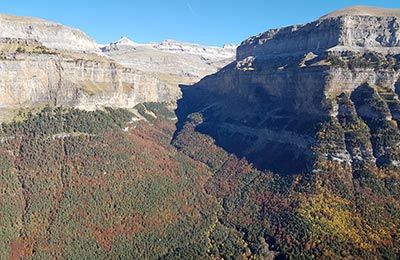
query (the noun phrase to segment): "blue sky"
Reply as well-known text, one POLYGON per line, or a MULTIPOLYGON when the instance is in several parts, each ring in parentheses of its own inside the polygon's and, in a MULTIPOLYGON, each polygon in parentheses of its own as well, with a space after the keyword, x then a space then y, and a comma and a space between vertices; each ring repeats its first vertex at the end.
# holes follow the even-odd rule
POLYGON ((122 36, 126 36, 135 41, 141 43, 160 41, 164 39, 173 39, 181 41, 220 46, 225 43, 239 43, 248 37, 273 28, 308 22, 334 10, 353 5, 367 5, 391 8, 400 8, 400 0, 361 1, 343 0, 311 0, 307 1, 277 0, 230 0, 147 0, 143 1, 127 0, 90 1, 78 0, 59 1, 55 0, 7 0, 0 3, 0 13, 37 17, 57 22, 83 30, 99 43, 107 43, 118 40, 122 36))

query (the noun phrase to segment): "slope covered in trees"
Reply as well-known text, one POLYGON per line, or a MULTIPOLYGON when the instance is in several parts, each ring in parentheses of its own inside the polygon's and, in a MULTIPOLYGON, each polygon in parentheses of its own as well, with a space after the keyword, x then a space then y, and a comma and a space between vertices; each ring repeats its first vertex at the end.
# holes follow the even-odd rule
POLYGON ((221 219, 223 224, 244 233, 244 239, 254 253, 267 259, 381 259, 395 259, 399 257, 400 247, 399 241, 400 219, 399 188, 400 176, 398 172, 389 168, 380 169, 372 165, 365 165, 357 169, 352 169, 349 165, 321 158, 318 154, 326 144, 334 143, 335 131, 327 129, 325 125, 334 124, 329 122, 322 124, 318 133, 319 138, 315 146, 315 162, 313 172, 286 176, 257 170, 244 160, 240 160, 217 147, 210 137, 196 132, 196 125, 190 118, 175 141, 175 145, 184 153, 195 159, 206 163, 215 174, 206 184, 207 192, 221 200, 223 209, 221 219))
POLYGON ((169 143, 174 124, 169 121, 156 121, 153 126, 146 122, 129 123, 134 115, 127 111, 110 109, 91 112, 48 107, 37 114, 29 114, 25 120, 3 125, 0 159, 1 163, 0 200, 1 208, 0 224, 2 233, 0 237, 1 259, 127 259, 183 258, 187 255, 206 256, 210 243, 206 234, 215 221, 218 205, 215 199, 204 192, 203 185, 211 175, 205 166, 176 151, 169 143))
MULTIPOLYGON (((345 164, 328 160, 322 156, 316 156, 313 172, 285 176, 256 169, 244 159, 240 159, 217 146, 212 138, 196 131, 196 127, 202 120, 200 113, 190 115, 171 143, 175 129, 173 114, 163 104, 149 103, 136 107, 135 112, 117 109, 87 112, 72 109, 47 107, 36 113, 20 113, 19 120, 2 125, 0 149, 0 227, 0 259, 239 259, 397 259, 400 251, 399 235, 400 223, 399 187, 400 177, 397 171, 390 168, 378 168, 374 165, 361 165, 356 171, 345 164)), ((354 131, 362 126, 361 121, 343 131, 335 131, 343 121, 338 122, 333 119, 321 125, 314 148, 316 155, 332 148, 326 144, 337 144, 338 135, 356 136, 353 141, 359 140, 354 131)))

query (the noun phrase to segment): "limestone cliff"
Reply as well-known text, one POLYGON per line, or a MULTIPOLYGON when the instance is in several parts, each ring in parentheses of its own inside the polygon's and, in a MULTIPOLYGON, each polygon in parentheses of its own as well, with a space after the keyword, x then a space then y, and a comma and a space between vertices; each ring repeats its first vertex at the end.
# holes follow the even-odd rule
POLYGON ((83 32, 77 29, 69 27, 56 23, 37 18, 23 17, 10 15, 0 14, 0 38, 28 39, 40 41, 46 48, 83 52, 99 52, 96 44, 94 40, 90 38, 83 32))
POLYGON ((382 142, 382 132, 390 133, 395 140, 400 136, 397 126, 399 101, 400 63, 400 28, 399 24, 400 10, 396 9, 389 10, 369 7, 354 7, 332 13, 308 24, 270 30, 246 40, 237 48, 237 60, 217 73, 207 77, 192 88, 184 89, 184 97, 181 101, 182 117, 192 112, 200 112, 205 120, 196 128, 213 136, 219 144, 227 149, 247 158, 259 167, 293 173, 310 170, 316 160, 324 159, 335 160, 355 166, 360 162, 375 162, 379 165, 399 165, 400 151, 396 140, 393 144, 382 142), (325 126, 334 131, 343 133, 333 141, 322 140, 319 137, 325 126), (367 131, 350 134, 349 121, 356 128, 366 125, 367 131), (354 113, 351 121, 343 106, 344 99, 354 113), (363 139, 362 145, 353 143, 351 138, 363 139), (200 103, 195 108, 188 105, 195 100, 200 103), (323 145, 330 142, 329 147, 323 145))
POLYGON ((102 47, 103 53, 96 42, 80 30, 37 18, 21 17, 9 15, 0 15, 0 122, 13 115, 12 110, 44 104, 65 105, 86 109, 100 108, 104 106, 123 107, 130 107, 143 102, 170 102, 174 104, 181 95, 179 84, 187 84, 196 82, 206 75, 213 73, 233 60, 236 46, 227 46, 226 48, 206 47, 194 44, 181 43, 169 40, 159 43, 139 45, 124 37, 116 43, 102 47))
POLYGON ((177 94, 170 91, 163 82, 156 78, 121 66, 115 63, 97 58, 77 59, 78 58, 54 54, 27 54, 23 53, 10 57, 4 57, 0 61, 0 87, 1 107, 21 107, 34 106, 39 104, 66 105, 92 110, 104 106, 131 107, 139 103, 147 101, 172 101, 177 94))
POLYGON ((179 82, 172 83, 149 71, 125 67, 102 53, 95 41, 79 30, 41 19, 6 15, 0 15, 0 110, 0 121, 7 119, 14 114, 13 110, 26 107, 31 107, 42 104, 67 105, 90 110, 104 106, 123 107, 130 107, 143 102, 175 102, 180 95, 179 82))
POLYGON ((237 59, 241 60, 249 56, 261 57, 260 56, 304 54, 309 52, 320 53, 330 49, 333 50, 360 51, 365 50, 389 53, 399 53, 400 43, 400 9, 387 9, 361 6, 357 6, 337 11, 322 17, 316 21, 307 24, 291 26, 277 29, 273 29, 250 38, 244 41, 237 50, 237 59))

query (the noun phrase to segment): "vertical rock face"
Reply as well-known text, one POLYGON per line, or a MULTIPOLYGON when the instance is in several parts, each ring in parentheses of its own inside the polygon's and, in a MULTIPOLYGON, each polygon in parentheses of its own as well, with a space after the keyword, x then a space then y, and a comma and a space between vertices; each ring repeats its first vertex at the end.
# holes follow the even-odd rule
POLYGON ((273 29, 266 32, 250 38, 244 41, 237 49, 237 59, 241 60, 249 56, 254 56, 256 57, 274 55, 285 55, 299 53, 305 53, 313 51, 319 52, 338 45, 341 31, 342 21, 334 19, 326 19, 323 21, 317 21, 303 25, 286 27, 286 28, 273 29))
POLYGON ((386 9, 360 6, 345 9, 334 12, 322 17, 318 20, 310 23, 271 30, 245 40, 237 49, 237 59, 241 60, 249 56, 260 57, 262 56, 304 54, 309 52, 320 53, 330 49, 360 51, 367 49, 371 51, 399 53, 400 44, 400 9, 386 9))
POLYGON ((1 107, 17 107, 34 106, 40 104, 67 105, 90 110, 104 106, 131 107, 139 103, 147 101, 172 101, 177 94, 172 92, 158 79, 104 60, 88 60, 69 58, 59 55, 52 54, 46 55, 19 54, 15 58, 0 60, 0 85, 1 107))
POLYGON ((229 150, 247 158, 259 167, 287 173, 297 173, 311 168, 315 161, 316 157, 340 161, 354 166, 362 162, 376 160, 377 165, 397 165, 400 158, 400 150, 396 145, 383 147, 381 132, 390 132, 393 138, 399 136, 397 123, 399 100, 400 64, 400 9, 383 9, 367 7, 354 7, 329 14, 316 21, 306 24, 271 30, 245 40, 237 49, 237 60, 217 73, 207 77, 195 85, 193 89, 185 89, 181 107, 187 109, 181 116, 197 111, 202 113, 205 119, 197 128, 213 136, 219 144, 229 150), (353 120, 354 128, 364 126, 369 130, 355 133, 357 140, 363 139, 362 145, 354 146, 352 131, 346 123, 341 95, 347 96, 346 104, 354 110, 353 120), (318 132, 328 129, 342 134, 329 141, 320 139, 318 132), (188 109, 191 105, 185 104, 185 97, 189 100, 197 96, 203 97, 196 108, 188 109), (335 144, 326 148, 325 143, 335 144))
POLYGON ((8 38, 31 39, 38 40, 46 47, 52 49, 56 49, 72 51, 99 52, 95 41, 87 36, 84 32, 74 28, 64 26, 60 24, 36 18, 23 17, 0 14, 0 38, 8 38))
POLYGON ((221 67, 232 61, 236 46, 226 46, 226 48, 206 47, 194 44, 181 43, 169 40, 156 44, 141 45, 133 42, 126 38, 122 38, 119 42, 103 47, 102 53, 95 41, 80 30, 40 19, 7 15, 0 15, 0 109, 5 110, 34 106, 41 104, 67 105, 85 109, 93 109, 105 106, 124 107, 130 107, 143 102, 175 102, 181 95, 178 85, 197 82, 201 78, 216 71, 221 67))
POLYGON ((35 18, 20 17, 0 14, 0 108, 2 112, 23 107, 29 107, 42 104, 65 105, 86 109, 93 109, 105 106, 122 107, 131 107, 142 102, 175 102, 180 95, 177 81, 172 84, 167 80, 161 78, 148 71, 125 67, 102 53, 95 42, 84 33, 79 30, 51 22, 35 18))

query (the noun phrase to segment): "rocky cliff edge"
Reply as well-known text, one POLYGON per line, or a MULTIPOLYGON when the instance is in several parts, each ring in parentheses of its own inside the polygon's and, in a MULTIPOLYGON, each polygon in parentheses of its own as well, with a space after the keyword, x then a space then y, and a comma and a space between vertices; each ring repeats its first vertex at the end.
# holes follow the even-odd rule
POLYGON ((226 149, 248 159, 261 168, 271 169, 276 171, 296 173, 312 168, 316 157, 339 161, 358 167, 360 162, 370 162, 379 166, 386 165, 400 165, 399 131, 398 126, 400 122, 400 38, 399 9, 382 9, 366 7, 352 7, 329 14, 311 23, 270 30, 246 40, 237 48, 237 60, 217 73, 207 77, 194 86, 184 90, 184 97, 180 105, 182 111, 202 113, 203 119, 197 129, 214 137, 217 143, 226 149), (321 136, 335 139, 321 141, 321 136), (321 129, 321 125, 329 126, 328 130, 321 129), (196 106, 189 104, 196 100, 196 106))
POLYGON ((241 60, 249 56, 262 57, 260 56, 283 55, 290 55, 310 52, 319 53, 328 50, 345 50, 360 51, 371 50, 384 53, 400 53, 400 9, 390 9, 362 6, 356 6, 336 11, 322 17, 316 21, 300 25, 296 25, 283 28, 273 29, 250 38, 244 41, 237 49, 237 59, 241 60))

